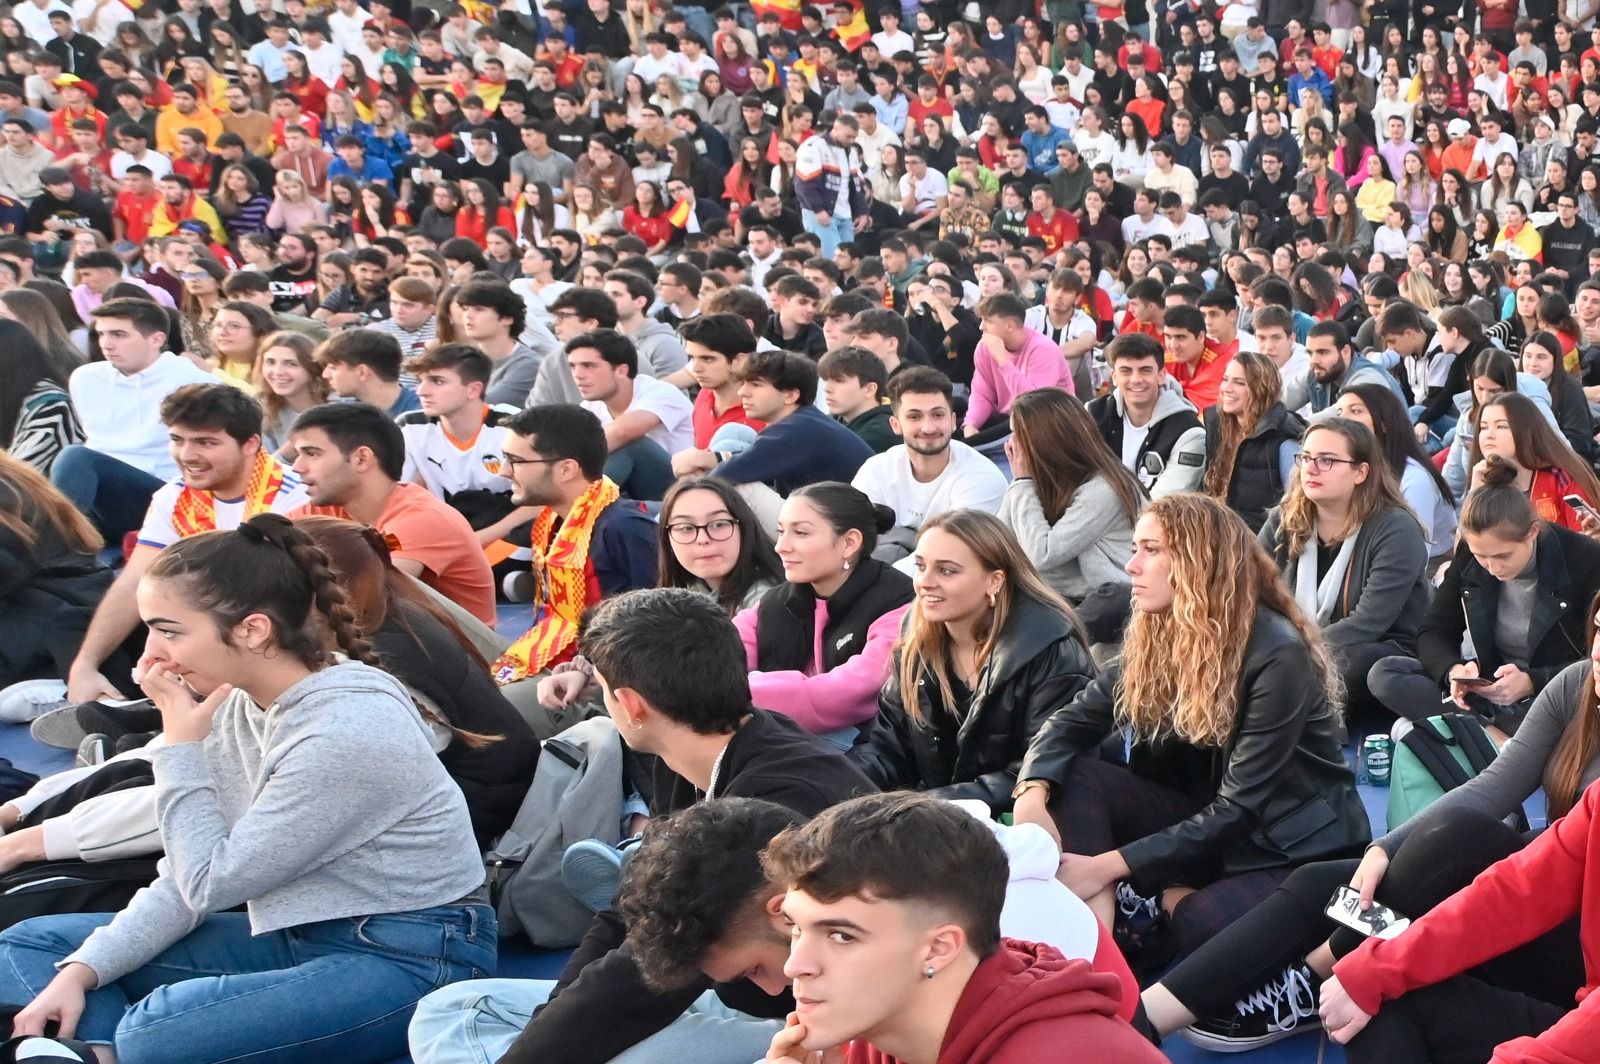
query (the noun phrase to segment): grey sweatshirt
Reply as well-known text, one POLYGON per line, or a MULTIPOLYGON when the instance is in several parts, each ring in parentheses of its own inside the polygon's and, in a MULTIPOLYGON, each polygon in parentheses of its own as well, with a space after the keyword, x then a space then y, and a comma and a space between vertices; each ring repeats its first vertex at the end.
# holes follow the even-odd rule
POLYGON ((254 935, 342 917, 403 912, 448 904, 480 888, 485 877, 464 798, 430 746, 430 733, 400 681, 370 666, 344 661, 295 684, 263 712, 238 690, 219 707, 206 740, 147 749, 156 779, 156 808, 166 849, 159 877, 63 963, 80 962, 94 969, 102 986, 131 973, 194 929, 204 916, 246 902, 254 935))
POLYGON ((1119 498, 1107 482, 1097 474, 1079 487, 1059 520, 1052 524, 1046 520, 1033 480, 1020 477, 1008 487, 998 517, 1014 532, 1027 555, 1052 589, 1076 602, 1103 583, 1131 581, 1123 569, 1132 553, 1132 527, 1119 498))
MULTIPOLYGON (((1541 786, 1562 736, 1578 712, 1583 687, 1593 682, 1591 663, 1586 659, 1566 667, 1538 694, 1524 721, 1500 753, 1482 774, 1438 799, 1419 814, 1374 842, 1392 856, 1412 832, 1460 809, 1475 809, 1499 819, 1512 814, 1541 786)), ((1600 757, 1585 766, 1580 789, 1586 789, 1600 779, 1600 757)))

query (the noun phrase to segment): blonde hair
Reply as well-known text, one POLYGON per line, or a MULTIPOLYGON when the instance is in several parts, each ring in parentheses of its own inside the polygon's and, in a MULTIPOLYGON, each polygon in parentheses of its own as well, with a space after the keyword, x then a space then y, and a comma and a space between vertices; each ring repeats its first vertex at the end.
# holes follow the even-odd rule
POLYGON ((1435 317, 1442 306, 1438 290, 1429 277, 1420 270, 1410 270, 1404 275, 1399 283, 1399 294, 1417 307, 1422 314, 1435 317))
MULTIPOLYGON (((992 514, 972 509, 956 509, 935 515, 922 524, 918 540, 933 528, 944 531, 961 540, 973 552, 985 573, 998 571, 1005 577, 987 616, 977 626, 979 645, 976 663, 980 671, 986 665, 1018 597, 1030 598, 1065 618, 1086 648, 1089 640, 1069 603, 1045 583, 1009 528, 992 514)), ((914 598, 897 647, 897 675, 905 714, 917 725, 925 724, 918 690, 930 675, 938 685, 945 707, 957 704, 950 678, 951 641, 945 624, 925 619, 920 600, 914 598)))
MULTIPOLYGON (((1342 417, 1330 417, 1317 421, 1302 434, 1302 445, 1313 432, 1328 432, 1341 436, 1353 462, 1367 466, 1368 476, 1355 487, 1344 527, 1339 531, 1341 541, 1379 509, 1389 505, 1410 509, 1399 489, 1397 480, 1374 434, 1364 424, 1342 417)), ((1317 535, 1317 505, 1305 495, 1302 480, 1302 466, 1297 462, 1282 503, 1280 537, 1287 543, 1290 558, 1297 557, 1317 535)))
POLYGON ((1179 493, 1153 501, 1145 512, 1161 526, 1174 596, 1171 609, 1162 613, 1134 610, 1124 638, 1121 669, 1116 686, 1116 721, 1141 742, 1172 738, 1198 746, 1223 746, 1235 730, 1247 638, 1262 608, 1279 613, 1295 626, 1331 706, 1339 704, 1339 676, 1330 666, 1319 631, 1294 602, 1273 561, 1240 517, 1214 498, 1194 493, 1179 493))

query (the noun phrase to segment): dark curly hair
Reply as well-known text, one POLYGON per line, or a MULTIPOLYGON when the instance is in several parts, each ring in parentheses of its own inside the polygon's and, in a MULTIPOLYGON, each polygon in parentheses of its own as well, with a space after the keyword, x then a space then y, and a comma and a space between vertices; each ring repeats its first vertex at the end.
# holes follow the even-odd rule
POLYGON ((799 815, 786 807, 758 799, 730 798, 700 802, 668 817, 653 819, 644 832, 643 840, 627 863, 616 906, 628 929, 627 936, 645 981, 663 992, 688 986, 703 978, 700 965, 708 949, 738 929, 775 935, 760 908, 771 891, 761 865, 762 850, 781 832, 802 823, 799 815))

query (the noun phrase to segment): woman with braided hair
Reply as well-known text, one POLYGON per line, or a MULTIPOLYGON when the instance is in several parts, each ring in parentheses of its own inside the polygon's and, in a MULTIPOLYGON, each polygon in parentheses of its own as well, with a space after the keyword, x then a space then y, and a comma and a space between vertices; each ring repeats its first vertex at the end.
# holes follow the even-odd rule
POLYGON ((58 915, 25 921, 0 934, 0 1001, 18 1004, 13 1034, 37 1036, 57 1022, 66 1059, 177 1063, 225 1059, 383 1061, 405 1052, 405 1028, 417 999, 448 982, 487 975, 495 966, 497 933, 465 800, 431 747, 429 729, 402 683, 369 664, 374 654, 322 548, 286 518, 265 513, 230 531, 194 535, 163 552, 141 579, 137 601, 149 634, 140 683, 162 714, 164 742, 145 751, 154 766, 157 811, 167 854, 159 878, 117 914, 58 915))

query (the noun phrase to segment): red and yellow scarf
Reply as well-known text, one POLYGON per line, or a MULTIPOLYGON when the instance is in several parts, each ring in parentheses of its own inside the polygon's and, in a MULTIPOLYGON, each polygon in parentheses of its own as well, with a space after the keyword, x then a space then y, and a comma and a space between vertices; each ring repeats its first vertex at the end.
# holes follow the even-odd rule
POLYGON ((617 485, 604 476, 579 496, 558 532, 554 530, 556 514, 547 507, 536 520, 529 535, 540 589, 536 602, 536 621, 531 629, 510 645, 494 664, 495 679, 502 686, 541 672, 576 641, 581 616, 587 605, 587 564, 593 528, 600 513, 621 496, 617 485))
MULTIPOLYGON (((245 492, 245 519, 268 511, 283 483, 284 477, 282 464, 264 450, 257 452, 245 492)), ((180 493, 174 506, 173 521, 176 531, 184 538, 204 532, 217 530, 214 492, 186 486, 180 493)))

